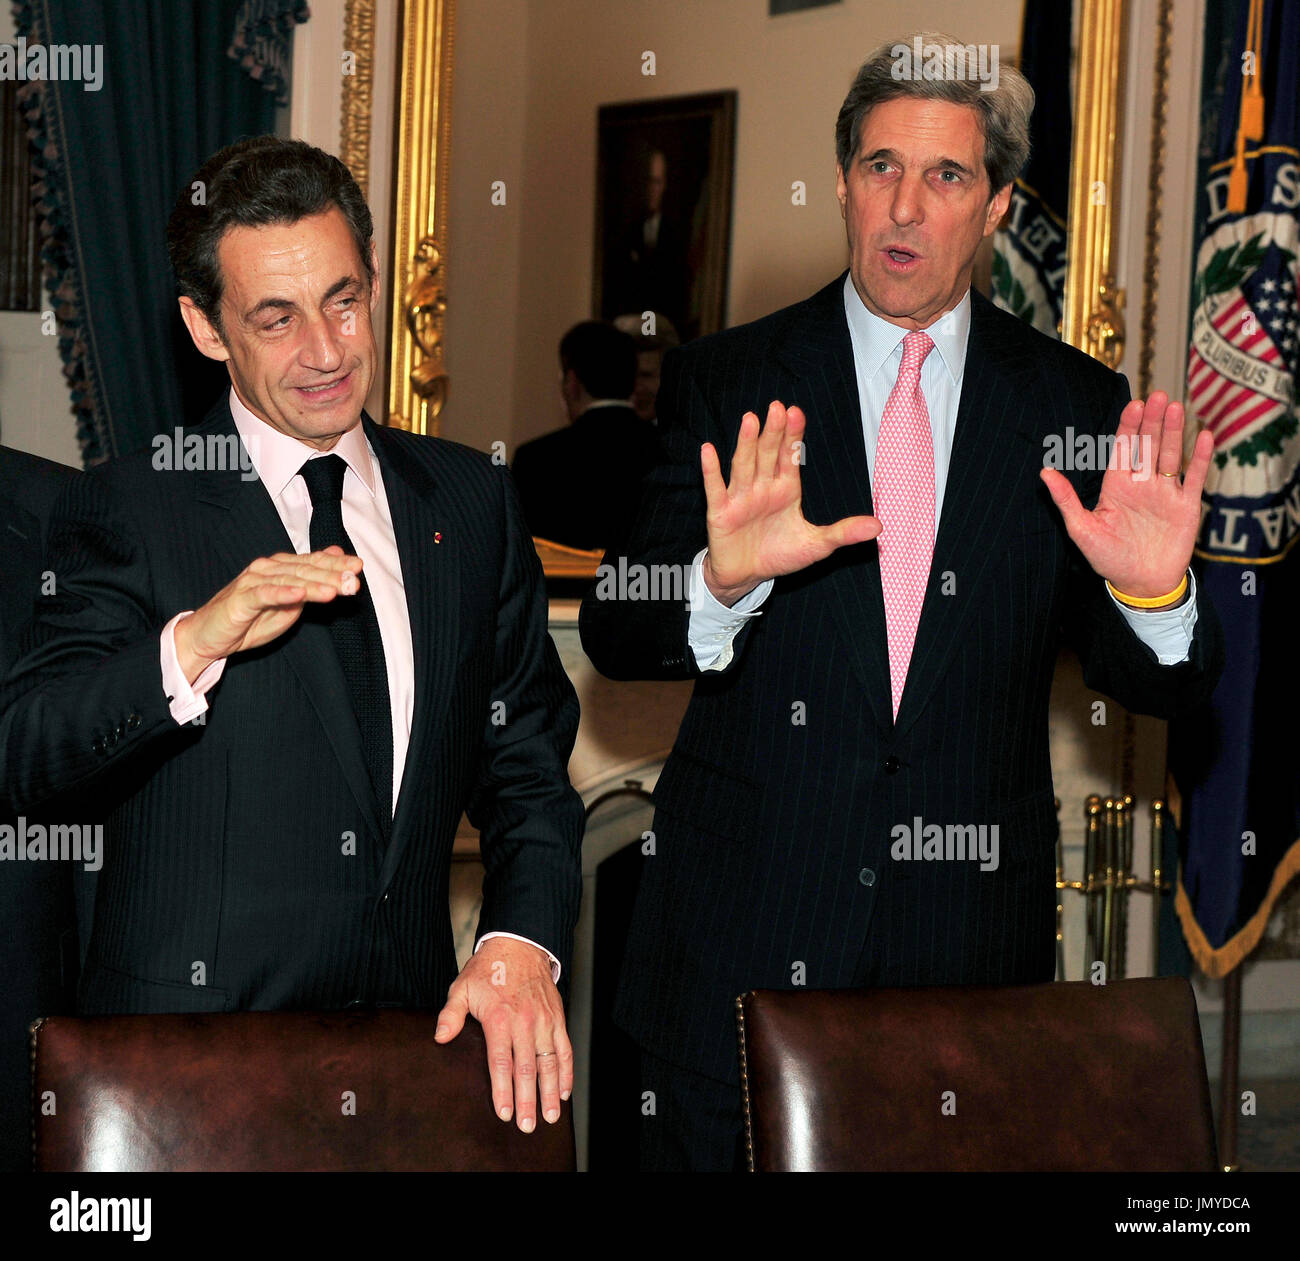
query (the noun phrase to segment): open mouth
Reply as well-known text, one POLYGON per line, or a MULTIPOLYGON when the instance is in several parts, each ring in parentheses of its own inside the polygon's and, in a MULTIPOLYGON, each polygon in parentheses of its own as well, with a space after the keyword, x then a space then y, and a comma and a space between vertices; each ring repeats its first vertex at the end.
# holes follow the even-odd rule
POLYGON ((882 252, 885 258, 896 268, 901 268, 905 269, 919 262, 920 256, 905 247, 886 247, 882 252))

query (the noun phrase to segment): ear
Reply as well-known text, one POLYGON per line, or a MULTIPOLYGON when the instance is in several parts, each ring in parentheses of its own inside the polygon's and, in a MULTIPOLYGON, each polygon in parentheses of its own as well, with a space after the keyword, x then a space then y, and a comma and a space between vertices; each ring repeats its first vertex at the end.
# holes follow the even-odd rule
POLYGON ((836 186, 842 219, 847 217, 847 199, 848 191, 844 171, 841 165, 837 163, 836 167, 837 177, 836 186))
POLYGON ((370 246, 370 256, 371 286, 370 306, 372 313, 377 309, 380 298, 380 277, 376 245, 372 239, 370 246))
POLYGON ((231 356, 222 338, 208 318, 189 297, 181 296, 178 300, 182 318, 197 349, 208 358, 223 362, 229 361, 231 356))
POLYGON ((988 237, 994 232, 1005 215, 1009 206, 1013 184, 1007 184, 992 197, 986 212, 986 222, 981 236, 988 237))

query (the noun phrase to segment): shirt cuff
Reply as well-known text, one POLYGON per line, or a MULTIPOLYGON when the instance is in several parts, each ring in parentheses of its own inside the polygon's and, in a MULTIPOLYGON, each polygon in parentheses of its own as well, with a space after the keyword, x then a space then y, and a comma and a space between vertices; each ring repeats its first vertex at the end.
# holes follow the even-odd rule
POLYGON ((558 984, 561 972, 561 966, 559 960, 547 949, 531 939, 512 933, 501 931, 493 931, 485 934, 478 939, 474 948, 475 955, 485 942, 492 938, 502 937, 526 943, 543 951, 550 961, 553 984, 558 984))
POLYGON ((1188 570, 1189 585, 1185 601, 1174 608, 1150 610, 1133 609, 1116 599, 1107 587, 1107 594, 1141 642, 1151 649, 1161 665, 1175 665, 1188 661, 1195 627, 1197 622, 1196 585, 1195 575, 1188 570))
POLYGON ((161 667, 163 688, 173 719, 180 725, 186 724, 207 711, 209 706, 204 696, 223 675, 226 658, 217 659, 204 669, 191 686, 179 664, 174 638, 175 628, 179 621, 194 611, 186 611, 176 615, 165 626, 161 634, 161 667))
POLYGON ((702 565, 708 547, 699 552, 693 562, 690 578, 690 610, 688 618, 688 642, 698 667, 704 671, 722 671, 731 663, 734 654, 733 641, 746 622, 759 614, 774 585, 771 579, 765 581, 729 608, 715 598, 703 578, 702 565))

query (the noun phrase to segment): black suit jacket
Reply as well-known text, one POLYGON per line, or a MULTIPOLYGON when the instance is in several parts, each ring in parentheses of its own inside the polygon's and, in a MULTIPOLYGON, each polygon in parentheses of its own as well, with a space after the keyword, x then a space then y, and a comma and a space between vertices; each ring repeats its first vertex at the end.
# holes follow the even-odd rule
POLYGON ((533 535, 582 549, 607 548, 625 537, 636 512, 643 479, 662 456, 654 426, 640 419, 630 406, 608 406, 586 411, 567 427, 520 445, 512 469, 528 527, 533 535))
MULTIPOLYGON (((65 862, 0 860, 0 940, 3 944, 5 978, 0 990, 0 1171, 29 1171, 32 1165, 30 1075, 27 1027, 36 1017, 72 1011, 77 967, 73 871, 65 862)), ((79 473, 72 468, 0 446, 0 668, 0 679, 17 656, 22 635, 33 612, 43 573, 43 538, 57 494, 79 473)), ((7 803, 4 782, 0 777, 0 828, 18 828, 18 821, 7 803)), ((46 825, 45 817, 29 821, 46 825)))
MULTIPOLYGON (((293 548, 265 487, 237 471, 155 472, 147 453, 95 469, 64 495, 50 534, 59 594, 41 601, 32 644, 9 681, 0 737, 8 781, 20 807, 70 788, 92 808, 107 807, 104 863, 78 999, 87 1013, 341 1007, 357 1001, 437 1007, 457 972, 447 898, 453 836, 463 810, 479 828, 486 873, 480 931, 510 930, 548 947, 567 969, 580 888, 581 802, 568 783, 566 765, 576 730, 577 703, 549 637, 541 573, 508 474, 471 448, 373 425, 366 417, 365 432, 378 456, 394 524, 411 624, 416 694, 410 746, 395 816, 387 828, 369 780, 349 693, 325 626, 303 619, 277 641, 230 657, 202 725, 176 725, 159 677, 159 632, 174 613, 198 607, 258 557, 293 548)), ((197 431, 204 436, 236 434, 225 400, 197 431)))
MULTIPOLYGON (((1139 712, 1171 716, 1209 696, 1222 659, 1221 635, 1209 605, 1202 603, 1189 662, 1163 668, 1134 635, 1070 540, 1039 478, 1048 433, 1112 433, 1129 392, 1123 378, 972 295, 971 329, 950 468, 926 597, 896 724, 893 715, 876 542, 841 549, 819 564, 782 579, 736 641, 734 661, 723 673, 700 673, 689 648, 684 603, 585 599, 582 642, 598 668, 610 677, 697 678, 693 698, 656 790, 655 854, 645 859, 616 1016, 641 1043, 665 1058, 728 1082, 737 1078, 732 999, 749 988, 1029 982, 1053 977, 1055 816, 1048 736, 1049 690, 1063 636, 1078 647, 1087 683, 1139 712), (890 856, 897 826, 999 827, 999 865, 991 872, 970 861, 899 861, 890 856)), ((745 327, 700 340, 666 357, 659 406, 668 461, 652 474, 628 550, 630 563, 688 565, 707 540, 698 447, 711 440, 727 466, 742 415, 778 399, 808 414, 802 509, 814 524, 872 511, 858 392, 840 278, 812 298, 745 327)), ((1069 476, 1089 507, 1099 494, 1100 473, 1069 476)))

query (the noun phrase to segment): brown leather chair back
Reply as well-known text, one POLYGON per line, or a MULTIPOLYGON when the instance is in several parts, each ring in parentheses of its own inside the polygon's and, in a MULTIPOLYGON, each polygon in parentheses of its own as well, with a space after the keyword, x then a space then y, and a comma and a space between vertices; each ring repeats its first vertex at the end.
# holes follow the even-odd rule
POLYGON ((1031 1170, 1208 1171, 1217 1168, 1210 1098, 1194 996, 1185 978, 1123 980, 1102 986, 1071 982, 1015 987, 971 987, 748 993, 737 1000, 749 1163, 752 1170, 1031 1170))
POLYGON ((36 1169, 40 1171, 383 1171, 524 1170, 573 1171, 575 1148, 570 1106, 564 1103, 560 1120, 527 1134, 497 1118, 492 1105, 483 1032, 473 1019, 449 1045, 434 1043, 435 1011, 383 1009, 376 1011, 142 1015, 45 1019, 32 1026, 36 1169))

